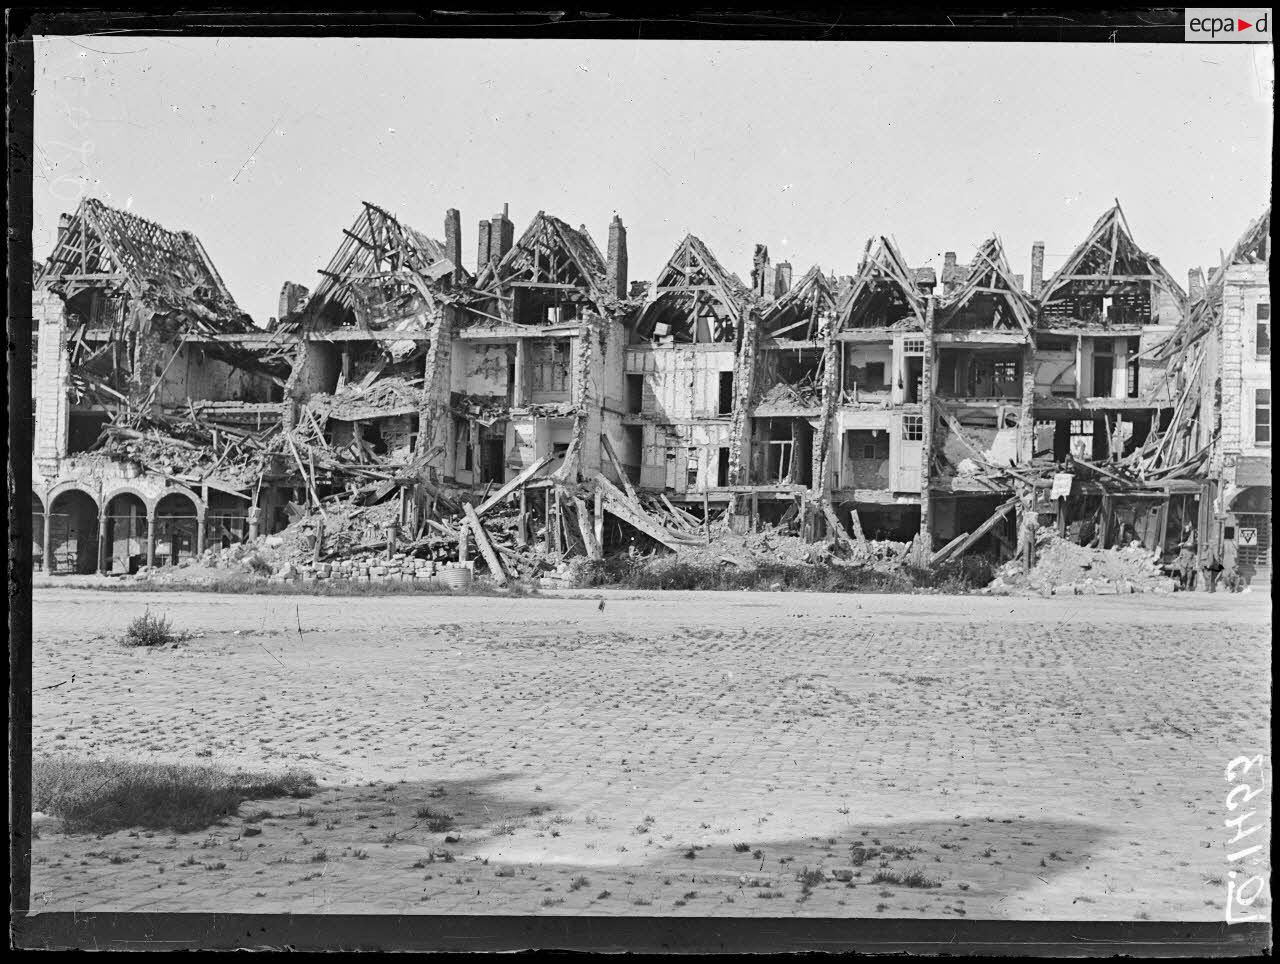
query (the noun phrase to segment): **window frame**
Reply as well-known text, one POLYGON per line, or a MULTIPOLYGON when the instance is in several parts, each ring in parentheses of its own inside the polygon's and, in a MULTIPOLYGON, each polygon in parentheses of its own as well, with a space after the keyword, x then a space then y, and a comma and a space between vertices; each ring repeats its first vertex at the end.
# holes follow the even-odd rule
POLYGON ((1253 439, 1255 447, 1271 447, 1271 437, 1273 424, 1271 390, 1259 388, 1254 391, 1253 439), (1265 429, 1266 439, 1259 438, 1259 429, 1265 429), (1260 420, 1260 416, 1265 412, 1266 414, 1265 426, 1260 420))

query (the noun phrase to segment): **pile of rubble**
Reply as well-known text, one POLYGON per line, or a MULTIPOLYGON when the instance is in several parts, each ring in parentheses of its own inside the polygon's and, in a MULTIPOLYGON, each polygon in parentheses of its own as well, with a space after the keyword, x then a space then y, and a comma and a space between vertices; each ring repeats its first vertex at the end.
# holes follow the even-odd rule
POLYGON ((988 589, 992 593, 1030 591, 1045 595, 1122 594, 1146 592, 1164 593, 1173 592, 1177 582, 1164 574, 1155 555, 1136 541, 1126 546, 1109 549, 1088 548, 1059 537, 1051 527, 1039 527, 1036 534, 1036 563, 1030 571, 1025 571, 1019 560, 1012 560, 1000 568, 988 589))

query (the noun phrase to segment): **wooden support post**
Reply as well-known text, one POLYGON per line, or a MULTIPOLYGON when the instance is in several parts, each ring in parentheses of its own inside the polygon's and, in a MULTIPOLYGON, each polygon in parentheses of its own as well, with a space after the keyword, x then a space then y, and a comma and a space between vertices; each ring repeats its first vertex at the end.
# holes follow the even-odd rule
POLYGON ((1056 501, 1056 527, 1057 535, 1061 538, 1065 537, 1067 521, 1066 518, 1066 498, 1060 495, 1056 501))
POLYGON ((758 491, 752 490, 751 495, 749 525, 750 531, 756 531, 758 524, 759 517, 758 506, 758 491))
POLYGON ((101 575, 105 572, 105 559, 107 552, 107 531, 108 519, 105 510, 99 513, 98 522, 98 530, 96 552, 96 574, 101 575))
POLYGON ((934 367, 934 336, 935 296, 929 295, 926 300, 923 330, 924 351, 922 357, 922 371, 920 392, 921 424, 920 522, 919 532, 924 548, 932 550, 930 475, 933 456, 934 419, 932 386, 934 367))
POLYGON ((318 565, 322 548, 324 536, 324 518, 322 517, 317 520, 315 535, 315 542, 312 555, 312 565, 318 565))
POLYGON ((519 518, 516 533, 517 545, 524 546, 528 544, 528 514, 527 493, 526 489, 522 487, 520 491, 519 518))
POLYGON ((603 558, 601 549, 595 535, 593 521, 590 516, 585 501, 580 497, 574 496, 573 501, 577 514, 578 527, 589 559, 594 560, 599 560, 603 558))
POLYGON ((594 494, 594 534, 597 542, 601 549, 601 559, 603 556, 603 541, 604 528, 602 503, 603 499, 601 491, 597 488, 594 494))
POLYGON ((829 529, 838 542, 842 544, 851 545, 852 541, 839 520, 834 510, 828 502, 824 501, 821 504, 821 508, 829 529))
POLYGON ((704 538, 706 543, 710 545, 710 526, 709 503, 708 491, 704 488, 703 493, 703 507, 704 511, 703 522, 704 538))
POLYGON ((860 542, 866 541, 866 537, 861 523, 859 513, 855 507, 851 512, 851 521, 854 534, 856 539, 860 542))
POLYGON ((507 578, 500 561, 491 544, 480 520, 474 508, 469 503, 464 505, 464 512, 476 539, 477 546, 496 582, 500 585, 507 583, 507 578))
POLYGON ((1101 506, 1101 513, 1098 537, 1098 548, 1103 549, 1108 548, 1108 541, 1111 528, 1111 520, 1113 509, 1111 494, 1103 492, 1101 506))
POLYGON ((549 488, 544 490, 544 523, 543 548, 545 552, 550 553, 552 549, 553 541, 552 526, 556 524, 552 512, 552 496, 551 489, 549 488))
POLYGON ((554 538, 554 547, 556 552, 562 555, 564 551, 563 520, 561 497, 559 488, 556 488, 554 494, 555 522, 554 530, 553 534, 554 538))
POLYGON ((154 514, 148 513, 146 521, 146 563, 149 568, 155 566, 155 547, 156 543, 155 520, 154 514))
POLYGON ((468 539, 469 527, 465 523, 459 526, 458 533, 458 559, 459 563, 464 563, 468 561, 468 539))
POLYGON ((51 527, 53 503, 49 500, 44 511, 42 568, 45 575, 53 574, 52 543, 52 531, 51 527))

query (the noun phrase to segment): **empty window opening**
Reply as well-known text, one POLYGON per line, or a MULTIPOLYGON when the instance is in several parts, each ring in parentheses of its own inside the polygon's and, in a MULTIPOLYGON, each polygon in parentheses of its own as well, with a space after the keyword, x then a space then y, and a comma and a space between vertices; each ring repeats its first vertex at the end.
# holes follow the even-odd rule
POLYGON ((1270 320, 1269 303, 1258 303, 1256 307, 1256 330, 1255 353, 1256 357, 1270 357, 1270 320))
POLYGON ((1255 444, 1261 446, 1269 446, 1271 441, 1271 410, 1270 389, 1257 389, 1255 396, 1255 430, 1254 434, 1255 444))
POLYGON ((686 487, 697 487, 699 478, 699 449, 690 447, 687 451, 686 472, 686 487))
POLYGON ((732 371, 721 371, 719 375, 719 403, 718 410, 720 415, 728 415, 733 412, 734 404, 734 376, 732 371))
POLYGON ((729 485, 730 463, 730 449, 726 446, 719 447, 717 466, 717 487, 726 487, 729 485))
POLYGON ((626 374, 626 412, 630 414, 638 414, 642 412, 643 404, 644 374, 626 374))

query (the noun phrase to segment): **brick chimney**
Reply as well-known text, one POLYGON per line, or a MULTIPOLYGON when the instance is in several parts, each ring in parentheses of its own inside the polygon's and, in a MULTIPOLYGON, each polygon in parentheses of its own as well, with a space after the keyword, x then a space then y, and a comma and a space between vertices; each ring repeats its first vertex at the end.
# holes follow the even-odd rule
POLYGON ((1032 297, 1038 298, 1043 290, 1044 282, 1044 260, 1045 246, 1043 241, 1035 241, 1032 246, 1030 276, 1030 293, 1032 297))
POLYGON ((607 287, 610 293, 621 299, 626 298, 628 289, 628 259, 626 230, 619 216, 615 213, 610 224, 608 238, 606 271, 607 287))
POLYGON ((67 232, 73 220, 73 216, 69 213, 64 213, 60 215, 57 231, 57 238, 56 243, 61 243, 67 232))
POLYGON ((508 219, 509 205, 505 202, 501 214, 495 215, 491 222, 491 229, 489 239, 489 255, 492 260, 499 261, 504 257, 514 244, 514 224, 508 219))
POLYGON ((792 265, 786 261, 777 263, 774 290, 774 297, 780 297, 790 289, 792 282, 792 265))
POLYGON ((957 254, 953 251, 948 251, 944 253, 944 265, 941 278, 944 294, 949 294, 955 286, 955 277, 957 269, 957 254))
POLYGON ((1201 268, 1195 267, 1188 270, 1188 294, 1190 298, 1194 299, 1203 294, 1205 284, 1205 280, 1203 272, 1201 268))
POLYGON ((488 220, 480 220, 478 226, 477 257, 477 274, 489 263, 490 257, 491 226, 488 220))
POLYGON ((459 277, 461 266, 461 238, 460 215, 459 210, 450 208, 446 212, 444 225, 445 235, 445 255, 453 264, 455 269, 454 276, 455 280, 459 277))
POLYGON ((762 244, 756 244, 753 258, 752 285, 755 294, 762 297, 772 292, 768 286, 771 281, 770 262, 767 246, 762 244))
POLYGON ((1025 291, 1024 282, 1024 275, 1020 274, 1014 274, 1013 279, 1016 289, 1020 291, 1025 291))

